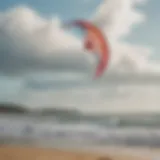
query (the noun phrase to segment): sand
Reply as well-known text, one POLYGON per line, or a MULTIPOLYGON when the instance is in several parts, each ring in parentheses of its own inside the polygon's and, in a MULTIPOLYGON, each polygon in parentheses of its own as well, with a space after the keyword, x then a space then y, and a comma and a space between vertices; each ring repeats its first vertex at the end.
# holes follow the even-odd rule
MULTIPOLYGON (((32 147, 12 146, 1 146, 0 149, 0 160, 158 160, 158 157, 156 157, 153 154, 153 149, 150 156, 148 151, 146 155, 145 152, 141 155, 142 154, 134 154, 134 156, 131 152, 123 150, 123 152, 122 153, 122 149, 115 149, 115 151, 112 147, 112 151, 108 149, 102 152, 90 151, 75 151, 60 149, 36 148, 32 147)), ((160 153, 158 150, 154 152, 157 153, 160 155, 160 153)))

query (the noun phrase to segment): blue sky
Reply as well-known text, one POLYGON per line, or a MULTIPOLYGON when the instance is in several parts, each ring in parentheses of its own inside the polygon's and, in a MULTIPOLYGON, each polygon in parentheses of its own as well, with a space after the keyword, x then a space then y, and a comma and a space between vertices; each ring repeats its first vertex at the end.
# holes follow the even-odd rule
POLYGON ((64 20, 69 20, 67 19, 90 17, 93 12, 94 12, 96 7, 100 4, 101 0, 88 1, 88 2, 84 0, 83 1, 65 0, 67 1, 59 0, 53 0, 55 1, 49 0, 45 1, 41 0, 15 0, 9 1, 11 0, 7 0, 2 2, 0 7, 2 11, 3 10, 11 7, 16 5, 23 4, 30 6, 35 9, 43 15, 48 16, 57 15, 64 20))
MULTIPOLYGON (((119 72, 119 69, 124 67, 130 73, 132 73, 132 67, 137 73, 148 70, 153 73, 160 71, 160 64, 150 62, 151 58, 159 62, 160 56, 159 54, 160 50, 159 41, 160 43, 159 32, 160 24, 159 11, 160 1, 156 0, 149 0, 139 7, 138 3, 136 8, 132 4, 137 0, 123 0, 118 2, 115 0, 108 0, 114 9, 110 9, 107 0, 83 0, 81 1, 71 0, 7 0, 5 1, 0 1, 0 9, 1 13, 0 18, 0 35, 3 39, 0 39, 0 56, 2 60, 0 67, 0 101, 11 101, 19 103, 23 103, 29 105, 59 105, 63 106, 67 103, 71 106, 75 106, 76 102, 73 100, 79 98, 81 102, 78 106, 80 105, 91 108, 92 105, 96 106, 100 103, 103 104, 101 108, 103 110, 105 105, 115 106, 112 108, 116 108, 115 99, 122 99, 116 103, 122 103, 123 106, 128 106, 129 102, 127 100, 117 97, 119 91, 119 87, 124 87, 119 84, 117 88, 111 88, 112 95, 105 94, 101 89, 106 87, 106 91, 109 89, 108 86, 114 86, 107 81, 106 78, 107 73, 102 79, 103 83, 103 88, 100 82, 91 83, 91 70, 93 71, 94 64, 90 62, 91 55, 88 57, 81 54, 84 51, 74 46, 79 45, 79 41, 73 34, 73 37, 66 35, 65 31, 61 30, 57 24, 55 17, 61 22, 69 20, 82 18, 85 19, 92 19, 96 21, 101 21, 101 17, 109 21, 104 22, 104 31, 109 38, 113 51, 113 66, 111 66, 111 76, 115 77, 115 73, 119 72), (53 74, 47 82, 42 83, 44 74, 33 80, 32 76, 28 76, 26 72, 36 76, 35 72, 50 71, 49 74, 52 73, 52 67, 57 73, 66 68, 72 72, 71 81, 67 80, 68 75, 63 77, 53 74), (132 21, 132 14, 134 17, 134 14, 143 14, 146 18, 146 20, 139 23, 132 21), (81 71, 86 72, 90 78, 77 78, 74 82, 72 81, 81 71), (47 51, 54 53, 58 53, 58 56, 62 54, 62 57, 57 59, 57 55, 49 56, 47 51), (89 97, 87 102, 82 105, 83 97, 89 97), (72 97, 64 98, 64 103, 62 103, 60 97, 66 97, 70 95, 72 97), (146 50, 151 49, 149 59, 147 56, 148 52, 146 50), (127 29, 130 33, 126 35, 121 31, 127 32, 127 29), (68 50, 65 49, 65 45, 70 46, 68 50), (100 95, 108 95, 105 102, 105 97, 100 95), (99 18, 92 18, 97 14, 99 18), (50 41, 51 36, 53 36, 53 42, 50 41), (125 39, 118 40, 125 35, 125 39), (69 92, 69 88, 73 88, 73 91, 69 92), (43 101, 37 103, 39 98, 43 101), (11 10, 17 7, 17 11, 11 10), (54 22, 52 25, 51 21, 52 17, 54 22), (59 77, 57 81, 52 79, 59 77), (45 45, 41 45, 42 42, 47 44, 45 45), (121 8, 116 7, 120 4, 121 8), (55 98, 56 102, 51 101, 55 98), (100 12, 102 7, 103 13, 100 12), (19 28, 15 27, 16 23, 19 28), (91 102, 94 98, 96 101, 91 102), (22 5, 22 8, 18 7, 22 5), (37 11, 35 13, 31 11, 37 11), (40 22, 38 18, 41 18, 40 22), (118 19, 123 19, 122 21, 118 19)), ((134 96, 137 95, 127 88, 125 88, 126 93, 131 92, 134 96)), ((137 77, 137 83, 140 81, 137 77)), ((116 83, 118 83, 118 77, 116 83)), ((134 97, 132 101, 135 101, 134 97)))
POLYGON ((160 50, 160 44, 159 46, 160 38, 159 34, 160 22, 159 11, 160 1, 156 0, 149 0, 146 5, 142 7, 137 7, 144 10, 142 11, 145 12, 147 20, 145 23, 138 26, 136 26, 136 27, 128 38, 130 42, 138 43, 139 44, 148 45, 154 48, 155 52, 155 53, 152 58, 156 60, 158 58, 159 60, 160 56, 159 54, 160 50))

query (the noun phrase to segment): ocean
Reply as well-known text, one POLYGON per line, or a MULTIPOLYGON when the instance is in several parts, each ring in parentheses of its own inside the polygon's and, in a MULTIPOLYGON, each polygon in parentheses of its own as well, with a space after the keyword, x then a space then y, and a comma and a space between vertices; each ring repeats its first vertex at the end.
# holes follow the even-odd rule
POLYGON ((47 146, 54 146, 52 147, 61 146, 83 146, 124 146, 141 147, 145 146, 150 147, 160 147, 160 117, 155 115, 145 116, 133 117, 129 116, 114 116, 110 115, 102 118, 101 120, 96 118, 90 117, 83 119, 72 120, 68 120, 64 119, 65 118, 60 119, 55 116, 34 116, 30 115, 26 116, 20 115, 9 115, 0 115, 0 143, 15 143, 32 144, 47 146))

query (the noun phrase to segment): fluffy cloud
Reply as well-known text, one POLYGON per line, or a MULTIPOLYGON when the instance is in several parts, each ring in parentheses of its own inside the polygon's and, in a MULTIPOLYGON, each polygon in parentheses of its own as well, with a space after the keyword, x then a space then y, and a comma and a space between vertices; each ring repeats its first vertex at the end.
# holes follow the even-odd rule
POLYGON ((20 75, 27 74, 32 72, 47 71, 57 72, 57 70, 60 71, 84 71, 88 69, 88 62, 85 56, 85 52, 82 47, 81 42, 74 36, 62 30, 60 21, 58 18, 48 19, 41 17, 33 10, 25 6, 21 6, 14 8, 10 9, 0 14, 0 61, 0 73, 8 75, 20 75))
POLYGON ((150 57, 153 53, 154 51, 152 47, 150 46, 139 46, 141 45, 127 43, 125 40, 126 37, 129 36, 132 31, 133 28, 142 23, 145 23, 146 19, 146 18, 145 14, 136 10, 136 6, 139 5, 146 4, 147 0, 123 0, 119 1, 113 0, 104 0, 102 4, 98 7, 97 11, 94 16, 92 20, 93 21, 102 28, 104 32, 108 38, 111 45, 112 55, 111 63, 117 68, 115 69, 126 71, 133 72, 131 71, 138 72, 160 72, 160 66, 154 62, 150 61, 150 57))
MULTIPOLYGON (((28 7, 24 6, 20 6, 7 10, 0 14, 0 58, 2 61, 0 64, 0 71, 1 73, 13 75, 22 74, 39 71, 50 71, 54 72, 61 71, 72 71, 90 72, 93 65, 90 60, 91 58, 82 47, 82 42, 78 38, 61 28, 61 22, 59 18, 55 17, 52 19, 46 19, 42 17, 36 12, 28 7)), ((144 14, 137 12, 134 7, 138 4, 144 4, 146 1, 128 0, 117 1, 115 0, 104 0, 102 4, 98 7, 94 16, 93 17, 93 21, 101 27, 108 38, 111 48, 111 56, 110 71, 116 71, 123 70, 131 72, 132 71, 136 72, 140 71, 145 72, 160 71, 160 66, 149 61, 149 56, 153 53, 152 49, 137 45, 130 44, 124 41, 124 38, 130 34, 133 27, 137 24, 144 22, 145 18, 144 14)))
POLYGON ((98 7, 96 14, 94 16, 93 21, 102 26, 105 32, 112 39, 118 40, 119 39, 124 37, 125 36, 129 35, 129 34, 134 26, 141 23, 145 21, 145 15, 141 13, 140 13, 134 8, 136 4, 141 4, 142 1, 130 0, 129 1, 127 0, 118 1, 114 0, 112 1, 108 0, 104 0, 102 4, 98 7))
MULTIPOLYGON (((26 6, 19 6, 5 11, 0 14, 0 61, 1 59, 0 68, 0 73, 8 75, 23 75, 35 72, 49 71, 54 72, 60 71, 79 72, 88 72, 88 74, 92 73, 96 64, 91 55, 87 54, 86 55, 81 42, 78 38, 61 28, 61 22, 59 18, 55 17, 52 19, 48 19, 41 17, 38 13, 26 6)), ((144 14, 138 12, 133 8, 137 4, 144 4, 144 1, 130 0, 124 0, 120 1, 112 0, 104 0, 102 4, 98 8, 92 20, 101 27, 108 38, 111 48, 111 62, 108 70, 118 72, 122 70, 130 72, 132 71, 137 72, 141 71, 144 72, 148 72, 160 71, 160 66, 149 61, 149 56, 153 53, 152 49, 137 45, 129 44, 122 39, 130 34, 134 25, 144 22, 145 18, 144 14)))

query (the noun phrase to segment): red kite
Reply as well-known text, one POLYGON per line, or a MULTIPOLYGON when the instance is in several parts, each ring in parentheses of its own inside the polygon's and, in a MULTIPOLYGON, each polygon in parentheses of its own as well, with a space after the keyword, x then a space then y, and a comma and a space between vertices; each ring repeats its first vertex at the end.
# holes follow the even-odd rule
POLYGON ((96 70, 95 77, 96 78, 101 76, 105 70, 106 66, 107 67, 109 59, 109 47, 108 43, 105 38, 103 34, 99 28, 90 22, 82 20, 76 20, 69 23, 67 23, 67 25, 68 27, 75 26, 79 27, 84 30, 85 30, 87 35, 86 35, 85 39, 84 44, 85 49, 95 52, 99 57, 100 58, 99 63, 96 70))

